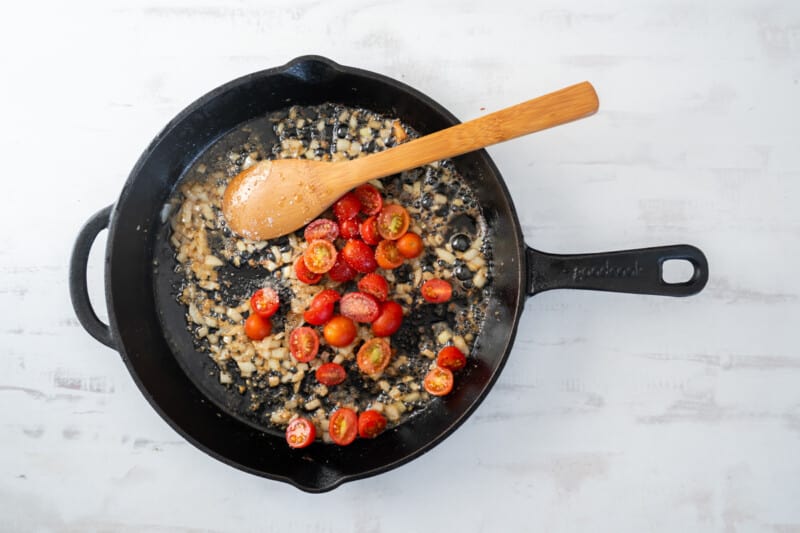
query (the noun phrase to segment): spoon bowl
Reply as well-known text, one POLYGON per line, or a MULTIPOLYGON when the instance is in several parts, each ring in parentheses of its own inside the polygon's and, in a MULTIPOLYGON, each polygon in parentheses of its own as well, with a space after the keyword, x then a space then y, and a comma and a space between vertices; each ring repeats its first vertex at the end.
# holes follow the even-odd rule
POLYGON ((261 161, 239 173, 229 184, 224 195, 222 208, 229 227, 237 234, 257 241, 282 236, 307 224, 352 188, 367 182, 439 160, 452 157, 591 115, 597 111, 599 104, 595 90, 587 81, 399 145, 378 153, 346 161, 335 162, 295 159, 261 161))

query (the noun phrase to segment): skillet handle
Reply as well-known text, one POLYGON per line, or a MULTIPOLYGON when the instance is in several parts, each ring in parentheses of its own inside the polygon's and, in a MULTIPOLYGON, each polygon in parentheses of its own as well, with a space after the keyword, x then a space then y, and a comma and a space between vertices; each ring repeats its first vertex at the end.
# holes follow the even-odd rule
POLYGON ((669 296, 688 296, 700 292, 708 281, 708 264, 705 256, 698 248, 688 245, 672 245, 623 251, 587 254, 562 255, 546 253, 527 247, 528 279, 527 294, 531 295, 552 289, 567 288, 669 296), (663 263, 669 260, 686 260, 693 266, 693 274, 686 282, 668 283, 663 278, 663 263))
POLYGON ((110 327, 99 319, 93 308, 89 299, 86 274, 89 254, 93 243, 100 232, 108 227, 113 204, 99 211, 89 219, 80 231, 74 245, 71 257, 69 277, 70 294, 74 310, 80 323, 89 334, 104 345, 116 349, 111 332, 110 327))

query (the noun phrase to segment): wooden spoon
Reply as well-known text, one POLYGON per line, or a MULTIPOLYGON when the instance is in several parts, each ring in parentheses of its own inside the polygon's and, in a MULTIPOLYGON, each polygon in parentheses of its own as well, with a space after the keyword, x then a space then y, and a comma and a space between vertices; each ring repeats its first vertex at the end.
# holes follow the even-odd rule
POLYGON ((347 161, 331 162, 297 159, 263 160, 236 175, 226 189, 223 200, 223 212, 231 229, 241 236, 256 240, 272 238, 287 234, 310 222, 349 190, 370 180, 384 177, 439 160, 456 156, 517 137, 566 123, 596 113, 599 104, 594 88, 587 81, 566 88, 416 139, 375 154, 347 161))

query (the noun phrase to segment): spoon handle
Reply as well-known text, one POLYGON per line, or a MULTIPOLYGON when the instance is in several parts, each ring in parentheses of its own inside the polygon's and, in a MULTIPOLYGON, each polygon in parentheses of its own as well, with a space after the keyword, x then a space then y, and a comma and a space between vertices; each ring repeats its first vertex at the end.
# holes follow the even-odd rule
POLYGON ((416 139, 376 154, 346 162, 348 170, 346 179, 352 187, 370 180, 380 178, 436 161, 456 156, 498 143, 556 126, 591 115, 597 111, 599 104, 595 90, 589 82, 582 82, 565 88, 489 114, 485 116, 416 139))

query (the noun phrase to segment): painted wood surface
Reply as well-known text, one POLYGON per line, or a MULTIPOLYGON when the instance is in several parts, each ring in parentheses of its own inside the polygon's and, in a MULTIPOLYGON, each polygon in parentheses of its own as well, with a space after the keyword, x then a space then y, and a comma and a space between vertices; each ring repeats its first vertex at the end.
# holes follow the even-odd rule
MULTIPOLYGON (((131 0, 9 3, 0 19, 0 106, 4 196, 0 242, 0 531, 212 531, 375 532, 428 531, 800 531, 800 276, 800 3, 792 1, 464 1, 236 2, 131 0), (468 422, 435 450, 399 469, 317 497, 231 469, 195 450, 161 420, 142 397, 116 353, 96 343, 80 328, 71 310, 66 283, 68 255, 79 226, 95 211, 115 201, 134 161, 167 121, 194 99, 229 79, 313 52, 397 78, 425 92, 464 121, 587 78, 600 94, 600 113, 589 119, 489 148, 515 199, 528 243, 542 250, 569 253, 687 242, 703 248, 711 264, 711 279, 704 293, 689 300, 553 290, 528 301, 512 356, 495 389, 468 422)), ((89 273, 92 296, 102 312, 102 238, 92 254, 89 273)))

